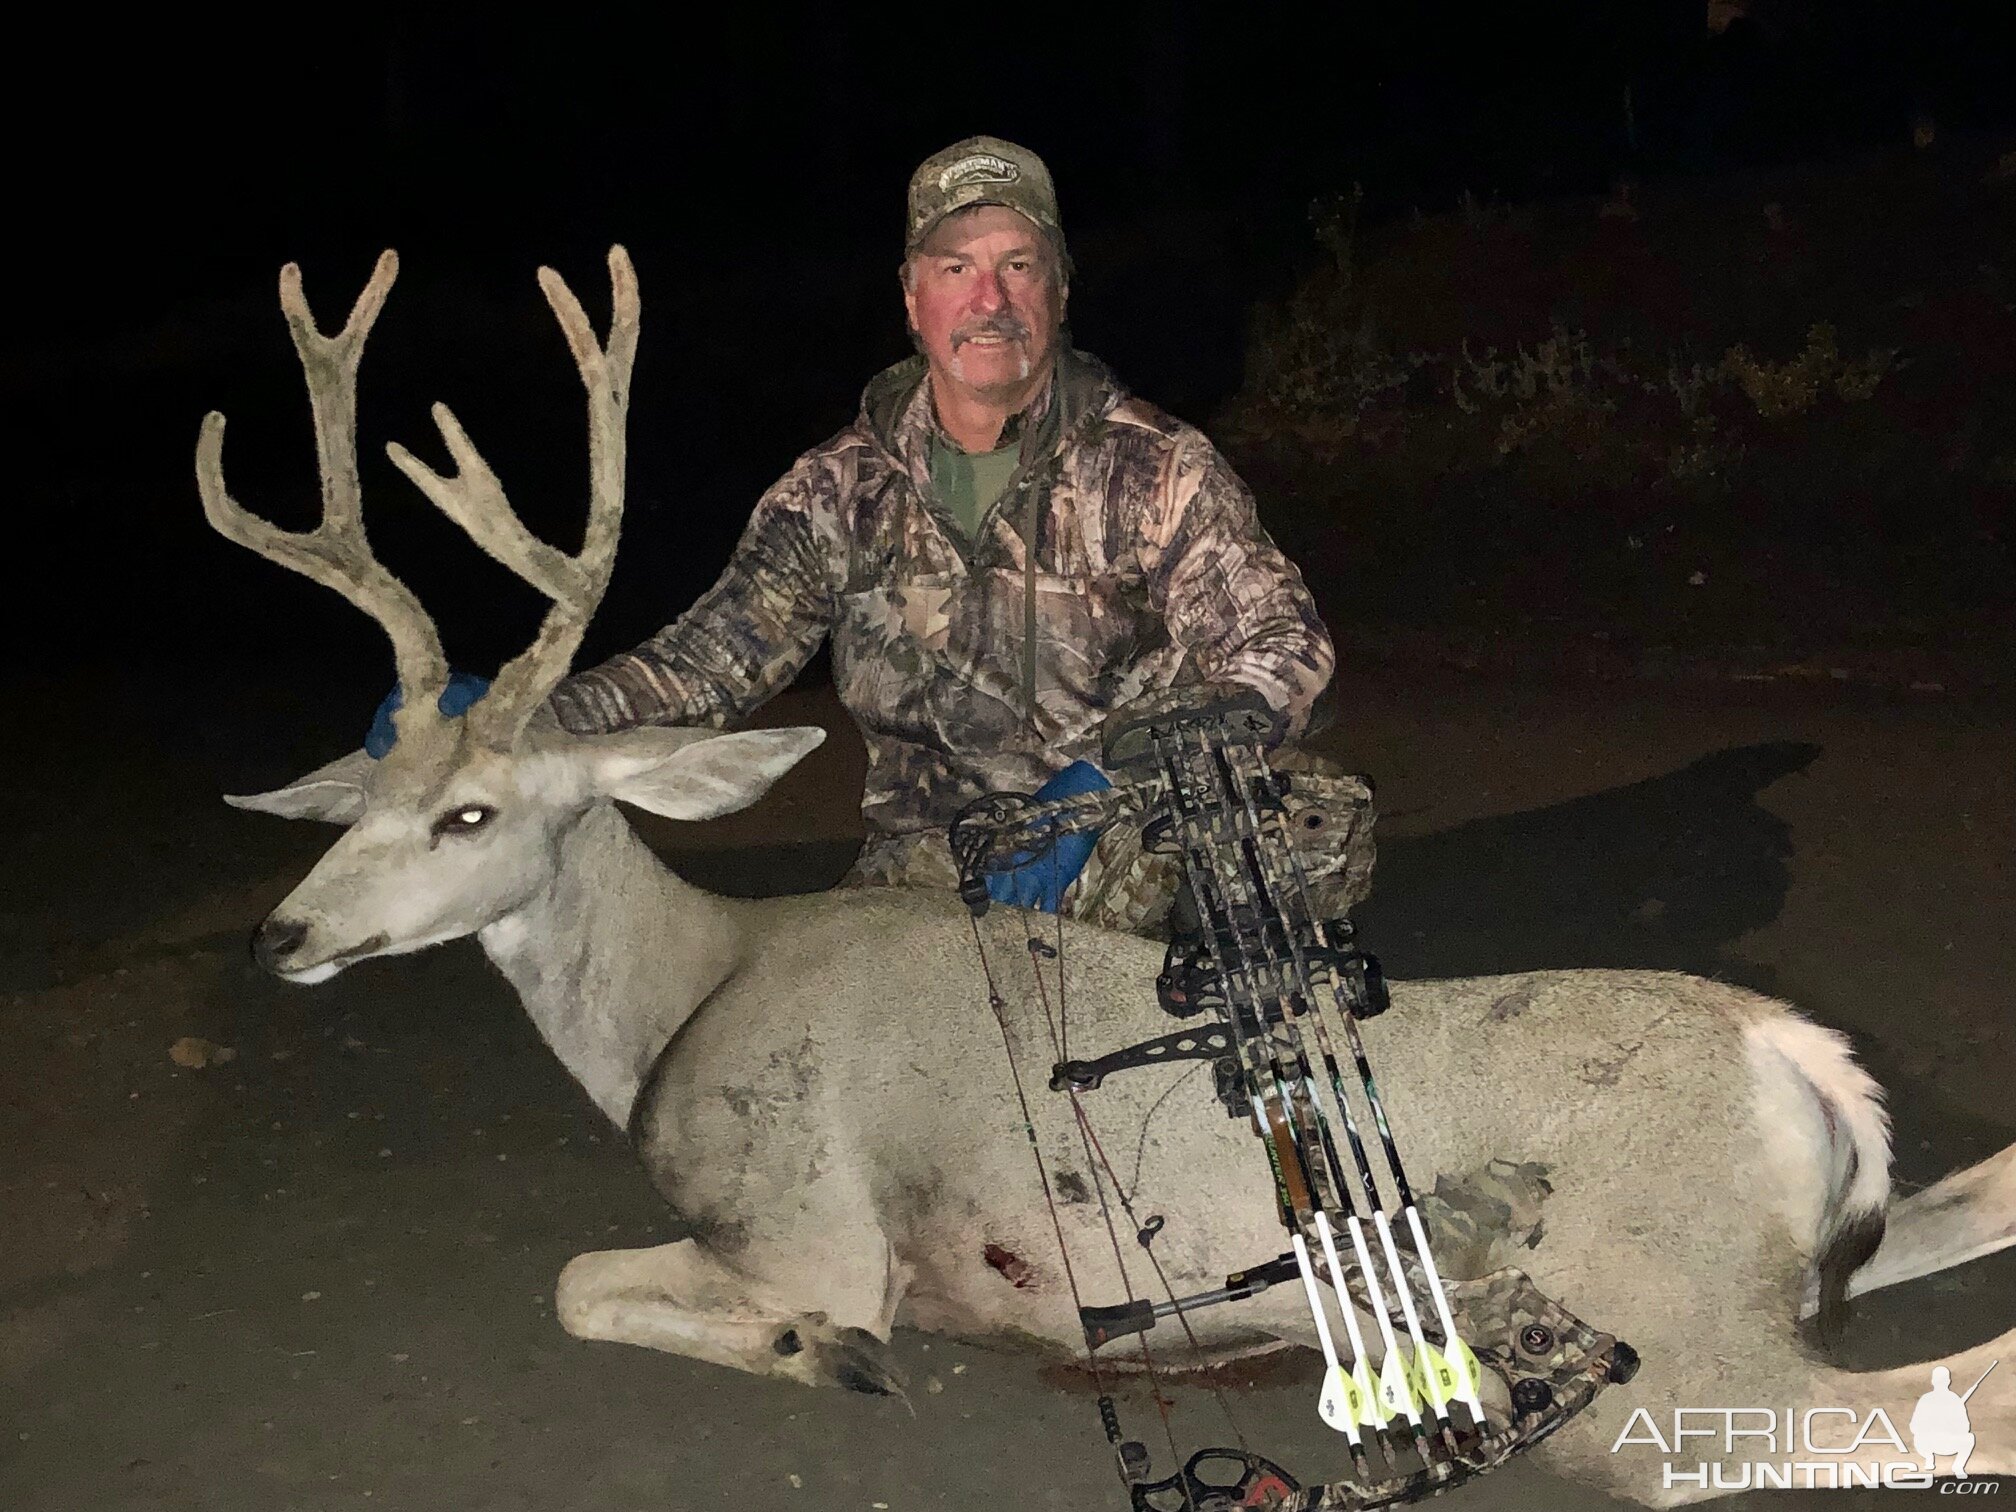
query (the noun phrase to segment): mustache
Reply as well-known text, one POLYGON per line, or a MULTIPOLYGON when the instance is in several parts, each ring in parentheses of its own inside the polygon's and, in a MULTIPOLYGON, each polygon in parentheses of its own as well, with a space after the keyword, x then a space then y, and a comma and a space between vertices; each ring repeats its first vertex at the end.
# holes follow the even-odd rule
POLYGON ((986 321, 957 330, 952 334, 951 343, 953 350, 977 338, 990 336, 1013 341, 1029 341, 1031 334, 1029 326, 1012 313, 1004 312, 986 321))

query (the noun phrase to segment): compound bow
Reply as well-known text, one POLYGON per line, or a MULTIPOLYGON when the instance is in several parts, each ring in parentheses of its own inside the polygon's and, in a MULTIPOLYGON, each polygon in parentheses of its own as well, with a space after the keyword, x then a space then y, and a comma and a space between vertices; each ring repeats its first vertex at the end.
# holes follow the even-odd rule
MULTIPOLYGON (((1212 1022, 1089 1059, 1070 1059, 1062 1038, 1048 1085, 1066 1094, 1103 1202, 1110 1183, 1165 1296, 1085 1306, 1052 1202, 1053 1225, 1084 1331, 1103 1424, 1134 1512, 1217 1512, 1250 1507, 1316 1512, 1377 1507, 1436 1494, 1498 1465, 1559 1429, 1609 1384, 1629 1381, 1639 1362, 1629 1345, 1583 1325, 1511 1268, 1450 1286, 1441 1276, 1357 1026, 1389 1005, 1376 958, 1359 948, 1350 919, 1321 917, 1288 819, 1292 774, 1272 770, 1265 754, 1281 733, 1280 720, 1257 695, 1188 692, 1115 720, 1104 733, 1104 767, 1122 780, 1103 792, 1042 804, 1017 794, 994 795, 966 808, 949 834, 994 1010, 1014 1067, 1004 1010, 977 922, 989 907, 988 876, 1039 862, 1063 833, 1138 822, 1144 849, 1176 856, 1195 912, 1195 931, 1172 944, 1156 991, 1173 1016, 1212 1015, 1212 1022), (1171 1433, 1172 1474, 1155 1480, 1147 1446, 1125 1436, 1097 1352, 1116 1339, 1137 1336, 1152 1374, 1147 1332, 1173 1315, 1203 1363, 1187 1314, 1299 1279, 1325 1361, 1318 1416, 1346 1440, 1352 1475, 1309 1487, 1245 1446, 1204 1448, 1183 1459, 1171 1433), (1081 1098, 1120 1070, 1186 1059, 1211 1061, 1219 1098, 1261 1138, 1290 1250, 1205 1292, 1176 1297, 1152 1248, 1164 1218, 1140 1219, 1111 1169, 1081 1098), (1390 1213, 1363 1132, 1374 1130, 1399 1221, 1390 1213), (1482 1397, 1488 1370, 1503 1390, 1499 1421, 1492 1421, 1482 1397), (1374 1373, 1360 1312, 1372 1320, 1382 1363, 1374 1373), (1348 1087, 1333 1021, 1356 1078, 1348 1087)), ((1015 1082, 1046 1201, 1052 1191, 1018 1068, 1015 1082)), ((1055 946, 1031 935, 1032 956, 1061 963, 1061 926, 1055 946)), ((1108 1208, 1116 1261, 1122 1247, 1108 1208)))

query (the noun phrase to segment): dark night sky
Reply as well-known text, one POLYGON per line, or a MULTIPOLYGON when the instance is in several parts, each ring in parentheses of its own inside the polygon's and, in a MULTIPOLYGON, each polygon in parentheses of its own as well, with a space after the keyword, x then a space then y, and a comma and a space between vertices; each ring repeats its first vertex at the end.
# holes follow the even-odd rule
POLYGON ((606 304, 600 255, 618 239, 636 256, 645 296, 625 558, 587 653, 612 651, 657 627, 713 575, 760 488, 849 416, 864 378, 905 351, 894 281, 902 185, 914 162, 957 136, 987 130, 1026 142, 1052 162, 1078 264, 1075 334, 1157 402, 1200 421, 1237 384, 1250 302, 1285 287, 1310 252, 1307 201, 1363 181, 1373 215, 1448 204, 1462 188, 1513 198, 1597 190, 1616 172, 1701 173, 1759 157, 1834 153, 1895 136, 1919 108, 1959 126, 2007 121, 2007 55, 1975 0, 1912 6, 1781 4, 1776 34, 1709 45, 1698 2, 1586 0, 1549 6, 1229 7, 1129 4, 962 19, 941 7, 904 22, 739 7, 715 32, 662 40, 664 9, 555 7, 536 25, 423 7, 286 13, 157 12, 139 26, 78 13, 17 38, 10 86, 16 307, 0 349, 0 390, 16 425, 17 509, 47 534, 13 574, 21 667, 124 661, 272 663, 277 650, 365 662, 382 655, 373 631, 341 602, 213 538, 200 519, 188 460, 203 410, 232 416, 228 471, 243 502, 299 525, 314 491, 304 405, 272 290, 278 264, 298 258, 324 325, 337 324, 381 246, 399 247, 405 270, 363 365, 367 505, 382 552, 439 608, 452 654, 479 669, 512 649, 534 612, 526 595, 456 538, 381 460, 387 438, 436 454, 425 403, 453 403, 533 524, 572 545, 583 443, 573 374, 531 276, 551 261, 595 310, 606 304))

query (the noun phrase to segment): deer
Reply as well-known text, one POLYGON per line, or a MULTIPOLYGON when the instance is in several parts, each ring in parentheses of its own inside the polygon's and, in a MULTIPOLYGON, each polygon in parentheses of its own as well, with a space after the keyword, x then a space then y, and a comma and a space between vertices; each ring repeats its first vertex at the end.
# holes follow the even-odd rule
MULTIPOLYGON (((355 431, 358 357, 398 270, 387 251, 336 336, 315 324, 295 264, 282 270, 279 296, 311 393, 324 511, 314 530, 289 533, 236 503, 223 481, 223 416, 204 418, 196 467, 205 516, 227 538, 344 595, 389 637, 403 700, 389 754, 348 753, 279 789, 226 800, 245 810, 341 825, 343 832, 252 935, 255 960, 285 983, 315 985, 354 965, 473 936, 587 1096, 627 1138, 683 1237, 652 1246, 581 1253, 557 1277, 556 1315, 567 1331, 763 1376, 900 1398, 906 1388, 889 1343, 896 1325, 1071 1358, 1085 1339, 1052 1239, 1068 1240, 1086 1294, 1116 1296, 1123 1283, 1092 1201, 1045 1207, 1028 1144, 1070 1168, 1076 1130, 1051 1106, 1025 1131, 1011 1067, 1045 1053, 1025 928, 1004 909, 979 919, 950 891, 869 887, 765 899, 716 897, 680 879, 641 839, 617 805, 697 821, 749 806, 822 742, 822 730, 643 727, 597 737, 568 734, 546 707, 607 587, 621 529, 627 413, 641 307, 634 268, 620 245, 608 255, 613 314, 605 341, 557 272, 538 272, 588 397, 588 511, 581 548, 570 555, 533 536, 450 409, 433 407, 452 473, 389 444, 393 465, 477 544, 551 601, 532 643, 460 717, 437 707, 449 670, 434 621, 372 551, 364 529, 355 431), (975 944, 989 947, 1007 1011, 991 1017, 975 944)), ((1662 1425, 1674 1408, 1808 1408, 1905 1422, 1934 1365, 1967 1382, 2016 1349, 2016 1333, 1904 1369, 1851 1373, 1813 1353, 1804 1320, 1859 1295, 1963 1263, 2016 1243, 2016 1145, 1909 1197, 1893 1194, 1884 1096, 1839 1034, 1775 1000, 1723 983, 1662 971, 1564 970, 1390 985, 1392 1010, 1362 1026, 1411 1163, 1453 1189, 1492 1165, 1544 1172, 1544 1221, 1486 1236, 1468 1274, 1515 1259, 1548 1294, 1637 1347, 1644 1369, 1534 1451, 1560 1475, 1654 1506, 1714 1495, 1721 1485, 1661 1476, 1662 1425)), ((1087 1100, 1108 1145, 1139 1151, 1131 1190, 1171 1213, 1156 1250, 1175 1290, 1200 1291, 1279 1246, 1277 1219, 1249 1133, 1167 1066, 1117 1076, 1087 1100)), ((1150 985, 1163 960, 1158 942, 1064 922, 1078 1044, 1132 1045, 1167 1026, 1150 985)), ((1315 1345, 1309 1314, 1286 1285, 1194 1316, 1204 1362, 1315 1345)), ((2004 1372, 1976 1395, 1973 1473, 2016 1474, 2016 1387, 2004 1372)), ((1903 1451, 1866 1432, 1831 1463, 1871 1475, 1903 1451)))

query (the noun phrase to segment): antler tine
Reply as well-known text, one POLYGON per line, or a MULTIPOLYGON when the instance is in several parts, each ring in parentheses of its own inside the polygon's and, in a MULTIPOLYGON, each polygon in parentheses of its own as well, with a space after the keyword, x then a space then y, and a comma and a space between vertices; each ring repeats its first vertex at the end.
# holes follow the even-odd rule
POLYGON ((575 560, 533 536, 516 515, 498 479, 447 404, 436 403, 431 412, 457 470, 451 477, 438 474, 396 442, 387 444, 388 458, 445 514, 460 526, 480 547, 550 598, 579 596, 575 560))
POLYGON ((439 477, 400 449, 392 460, 485 550, 553 600, 533 644, 500 671, 489 694, 469 712, 472 725, 488 743, 508 748, 533 712, 563 676, 606 589, 613 566, 623 510, 627 409, 640 315, 637 279, 627 253, 620 245, 611 249, 612 319, 607 345, 598 342, 589 319, 559 273, 546 267, 537 275, 576 361, 588 399, 590 507, 581 550, 571 556, 533 537, 509 507, 500 485, 445 406, 437 406, 436 418, 459 472, 454 478, 439 477))
POLYGON ((224 537, 338 592, 379 624, 392 643, 398 680, 405 695, 400 718, 402 735, 412 721, 438 717, 434 702, 447 682, 448 668, 435 625, 409 589, 373 556, 363 525, 356 448, 356 374, 362 347, 398 272, 397 254, 384 251, 342 330, 332 338, 322 335, 305 300, 299 266, 289 262, 280 274, 280 302, 304 371, 312 405, 323 504, 321 520, 311 532, 289 532, 249 512, 230 496, 221 471, 225 416, 213 411, 204 418, 197 450, 197 480, 207 519, 224 537))

